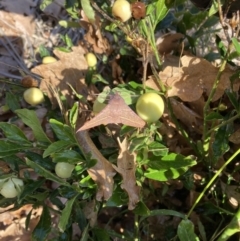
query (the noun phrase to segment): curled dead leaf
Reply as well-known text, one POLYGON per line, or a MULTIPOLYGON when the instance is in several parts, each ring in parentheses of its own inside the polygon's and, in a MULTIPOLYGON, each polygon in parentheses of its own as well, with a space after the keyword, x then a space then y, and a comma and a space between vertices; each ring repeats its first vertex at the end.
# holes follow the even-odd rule
POLYGON ((184 104, 172 98, 170 100, 172 106, 173 112, 177 119, 178 119, 188 127, 188 128, 193 129, 199 133, 202 133, 203 128, 202 123, 202 117, 200 116, 195 112, 184 104))
POLYGON ((129 199, 128 208, 129 210, 133 210, 136 206, 140 199, 140 188, 136 183, 135 170, 136 172, 136 154, 134 153, 130 153, 128 149, 128 142, 126 138, 121 142, 118 140, 120 148, 120 151, 117 162, 117 166, 113 165, 113 168, 121 175, 123 180, 121 186, 121 188, 125 190, 127 192, 129 199))
POLYGON ((81 15, 82 17, 80 21, 80 25, 86 30, 86 33, 84 35, 84 39, 90 46, 88 47, 92 48, 94 53, 98 53, 100 54, 104 53, 108 55, 111 53, 112 49, 107 39, 107 38, 102 36, 101 25, 101 20, 99 15, 96 15, 95 18, 95 22, 93 23, 90 21, 89 20, 83 11, 81 11, 81 15))
MULTIPOLYGON (((169 87, 167 93, 169 97, 174 96, 178 96, 181 100, 189 102, 195 101, 199 99, 204 92, 208 96, 211 91, 218 72, 218 68, 214 67, 211 63, 206 60, 205 59, 191 56, 186 56, 186 55, 181 58, 181 67, 171 66, 167 66, 163 71, 159 73, 159 77, 164 84, 169 87)), ((212 99, 213 102, 217 100, 224 94, 225 90, 231 87, 230 77, 233 73, 233 71, 227 68, 223 72, 218 86, 215 94, 212 99)), ((240 80, 236 80, 233 84, 233 90, 238 92, 240 80)))
POLYGON ((168 33, 166 34, 161 36, 157 36, 156 39, 156 45, 158 50, 161 55, 166 55, 179 48, 181 41, 184 37, 184 35, 180 33, 168 33))
POLYGON ((96 196, 97 201, 102 201, 102 199, 107 200, 112 196, 114 182, 113 177, 116 173, 111 164, 107 159, 103 157, 103 156, 94 144, 91 139, 87 131, 77 131, 76 136, 77 140, 84 155, 91 155, 91 158, 97 161, 97 163, 92 167, 87 170, 92 179, 97 183, 98 189, 96 196))
POLYGON ((96 224, 98 213, 96 209, 95 210, 96 205, 96 201, 94 200, 87 202, 83 209, 83 212, 85 216, 89 221, 91 227, 94 227, 95 223, 96 224))

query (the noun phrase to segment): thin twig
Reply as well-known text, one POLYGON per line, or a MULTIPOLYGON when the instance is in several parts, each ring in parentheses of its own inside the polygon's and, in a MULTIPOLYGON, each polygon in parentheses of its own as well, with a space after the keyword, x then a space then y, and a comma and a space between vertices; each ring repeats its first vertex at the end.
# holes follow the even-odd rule
POLYGON ((91 3, 94 9, 98 12, 106 19, 113 23, 115 23, 125 34, 126 32, 126 30, 123 25, 116 20, 110 17, 109 16, 109 15, 104 12, 94 1, 91 1, 91 3))
POLYGON ((202 191, 193 205, 187 215, 187 217, 189 217, 196 206, 202 198, 207 190, 208 190, 215 180, 222 172, 231 161, 234 160, 235 157, 240 153, 240 149, 234 153, 223 165, 215 174, 208 183, 205 187, 203 191, 202 191))
POLYGON ((224 31, 224 33, 229 44, 231 41, 231 40, 228 32, 226 28, 225 18, 224 18, 221 5, 221 1, 219 0, 217 0, 218 2, 219 18, 221 24, 224 31))
MULTIPOLYGON (((4 36, 4 34, 0 28, 0 36, 1 36, 6 40, 7 44, 3 41, 1 41, 2 45, 6 48, 9 53, 18 64, 23 71, 37 79, 40 80, 40 76, 36 74, 30 72, 22 60, 22 59, 19 55, 14 47, 7 37, 4 36)), ((17 68, 16 66, 15 68, 17 68)))

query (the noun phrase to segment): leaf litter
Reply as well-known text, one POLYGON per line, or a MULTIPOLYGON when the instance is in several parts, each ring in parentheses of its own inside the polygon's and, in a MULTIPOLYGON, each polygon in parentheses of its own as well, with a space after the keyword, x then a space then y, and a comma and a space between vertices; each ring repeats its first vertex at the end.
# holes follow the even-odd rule
MULTIPOLYGON (((167 47, 159 46, 159 50, 166 54, 165 59, 165 68, 159 73, 159 77, 167 87, 167 94, 171 102, 175 116, 190 129, 193 128, 198 134, 202 134, 202 119, 203 115, 202 111, 206 96, 208 96, 210 92, 217 73, 218 69, 209 62, 201 58, 186 55, 180 58, 174 60, 175 64, 168 62, 168 58, 173 58, 166 55, 177 47, 174 43, 182 38, 182 34, 177 34, 171 38, 173 46, 167 47), (178 97, 178 99, 169 97, 178 97)), ((113 165, 101 154, 92 141, 86 129, 87 129, 103 124, 113 123, 130 124, 122 121, 116 113, 116 106, 120 105, 120 109, 127 109, 126 113, 132 113, 127 105, 118 99, 119 95, 115 94, 110 99, 107 112, 102 111, 103 119, 98 119, 99 116, 95 116, 91 121, 82 126, 77 133, 78 140, 85 154, 90 156, 97 161, 96 165, 87 170, 92 179, 97 183, 98 189, 96 196, 96 200, 107 200, 111 197, 114 187, 114 183, 113 176, 118 172, 122 177, 122 182, 121 187, 125 190, 129 197, 128 206, 128 210, 133 210, 136 206, 140 199, 140 188, 136 183, 135 170, 136 172, 136 157, 135 153, 129 153, 128 148, 128 142, 126 138, 121 142, 119 141, 120 152, 117 161, 117 165, 113 165)), ((40 88, 47 94, 54 107, 57 105, 55 98, 49 87, 49 85, 61 92, 66 98, 70 105, 74 102, 75 96, 68 84, 70 84, 77 92, 86 96, 88 91, 84 81, 87 69, 86 62, 84 56, 87 50, 79 46, 74 48, 72 53, 65 53, 55 50, 54 53, 58 60, 56 63, 47 65, 40 65, 32 69, 33 72, 39 74, 43 77, 40 88)), ((87 32, 85 35, 85 40, 96 53, 103 53, 108 54, 112 52, 107 39, 102 36, 100 29, 100 21, 97 21, 97 29, 86 17, 82 12, 82 18, 81 23, 87 32)), ((175 125, 169 117, 169 113, 165 113, 163 117, 167 119, 166 128, 166 135, 168 138, 168 145, 170 149, 178 150, 182 153, 186 145, 179 138, 175 125)), ((225 89, 231 88, 229 78, 234 72, 230 69, 226 69, 223 74, 212 102, 219 100, 224 94, 225 89)), ((175 191, 175 187, 167 192, 169 203, 163 203, 171 209, 171 204, 177 206, 181 206, 170 197, 175 191)), ((238 203, 237 187, 233 186, 227 186, 231 188, 227 194, 228 198, 236 198, 235 203, 238 203)), ((238 140, 239 130, 236 130, 236 132, 230 136, 229 140, 235 144, 239 144, 238 140)), ((96 213, 87 210, 86 213, 90 213, 88 217, 94 225, 96 221, 96 213)), ((156 89, 160 89, 154 83, 153 78, 150 77, 146 84, 156 89)), ((233 83, 233 91, 239 91, 239 79, 233 83)), ((157 216, 157 223, 165 226, 169 218, 166 221, 157 216)), ((153 219, 149 222, 155 227, 156 220, 153 219)), ((142 128, 144 124, 140 121, 137 127, 142 128)), ((179 221, 172 220, 175 228, 179 221)), ((190 201, 189 207, 193 203, 194 196, 190 201)), ((94 206, 94 202, 89 204, 90 209, 94 206)), ((193 192, 192 196, 198 195, 198 192, 193 192)), ((122 74, 114 74, 117 78, 122 74)), ((195 187, 201 185, 195 183, 195 187)), ((225 189, 224 184, 221 189, 225 189)))

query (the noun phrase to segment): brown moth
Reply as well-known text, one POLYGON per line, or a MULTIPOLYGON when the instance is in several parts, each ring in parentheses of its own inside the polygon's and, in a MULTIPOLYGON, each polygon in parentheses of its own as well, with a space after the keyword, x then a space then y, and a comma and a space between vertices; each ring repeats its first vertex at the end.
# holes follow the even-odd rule
POLYGON ((122 124, 130 126, 139 128, 143 128, 145 124, 145 122, 127 105, 119 94, 115 94, 110 96, 110 99, 108 105, 92 119, 84 124, 79 130, 79 131, 89 129, 102 124, 104 125, 111 124, 122 124))

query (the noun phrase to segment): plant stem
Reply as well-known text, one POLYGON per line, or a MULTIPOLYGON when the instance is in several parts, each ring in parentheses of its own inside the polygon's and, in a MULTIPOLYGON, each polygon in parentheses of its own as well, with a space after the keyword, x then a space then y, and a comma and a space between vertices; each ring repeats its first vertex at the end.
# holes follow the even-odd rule
POLYGON ((215 94, 220 81, 221 76, 226 66, 228 57, 230 52, 231 46, 230 44, 229 46, 223 61, 220 67, 215 80, 211 91, 204 107, 204 113, 203 136, 203 146, 204 154, 205 158, 208 158, 209 152, 210 134, 212 133, 209 133, 208 128, 207 117, 210 106, 210 102, 211 102, 214 95, 215 94))
POLYGON ((227 124, 232 122, 240 117, 240 113, 238 113, 238 114, 225 121, 224 121, 220 124, 215 126, 207 132, 207 135, 210 135, 212 131, 213 131, 225 125, 227 125, 227 124))
POLYGON ((215 174, 205 187, 204 189, 198 197, 197 199, 190 210, 187 215, 187 217, 189 217, 194 209, 201 199, 210 186, 212 185, 215 180, 221 173, 232 160, 240 153, 240 149, 234 153, 223 165, 215 174))
POLYGON ((177 128, 176 128, 182 135, 194 151, 195 152, 197 156, 201 156, 201 155, 196 145, 193 141, 188 135, 187 133, 182 127, 179 123, 175 116, 173 112, 172 106, 170 98, 168 98, 168 108, 170 112, 171 117, 173 121, 177 128))
POLYGON ((139 215, 135 214, 134 219, 134 241, 139 241, 139 223, 138 216, 139 215))
POLYGON ((239 229, 240 215, 240 207, 237 212, 234 216, 231 221, 227 226, 224 231, 217 240, 218 241, 224 241, 228 240, 231 236, 240 231, 239 229))

